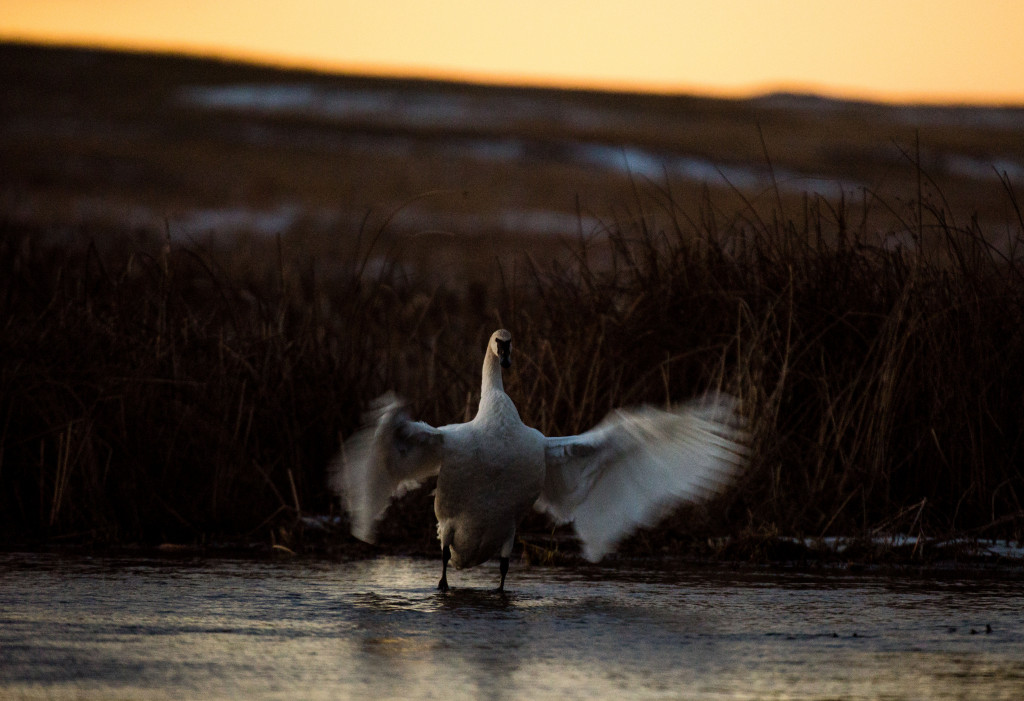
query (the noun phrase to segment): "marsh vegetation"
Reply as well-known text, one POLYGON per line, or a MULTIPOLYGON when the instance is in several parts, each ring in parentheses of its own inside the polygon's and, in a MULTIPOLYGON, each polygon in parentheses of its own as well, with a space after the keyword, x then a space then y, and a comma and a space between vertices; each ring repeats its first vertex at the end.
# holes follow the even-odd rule
MULTIPOLYGON (((259 538, 303 514, 328 512, 323 467, 368 400, 391 387, 409 399, 417 416, 436 425, 472 414, 479 354, 489 328, 516 327, 519 359, 507 383, 525 421, 550 434, 575 433, 593 424, 613 407, 648 402, 662 404, 720 387, 739 396, 755 430, 754 463, 735 490, 708 509, 682 515, 632 544, 639 549, 725 534, 845 535, 890 530, 939 537, 963 532, 1020 538, 1020 463, 1024 298, 1019 262, 994 251, 979 231, 942 225, 927 250, 875 246, 849 221, 857 215, 817 201, 804 220, 738 221, 722 227, 713 218, 689 220, 676 211, 666 227, 641 211, 600 242, 600 255, 584 242, 570 259, 548 266, 522 260, 491 283, 425 282, 392 261, 372 273, 357 258, 329 275, 281 241, 246 242, 228 250, 142 239, 99 242, 90 236, 47 246, 36 232, 6 227, 0 252, 4 325, 3 407, 4 525, 8 534, 154 542, 247 534, 259 538)), ((392 528, 430 533, 420 504, 400 511, 392 528)))

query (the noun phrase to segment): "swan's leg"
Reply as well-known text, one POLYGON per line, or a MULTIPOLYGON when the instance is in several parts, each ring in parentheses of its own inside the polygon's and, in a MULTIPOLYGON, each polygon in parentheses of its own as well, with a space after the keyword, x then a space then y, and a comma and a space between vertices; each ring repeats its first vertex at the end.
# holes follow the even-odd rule
POLYGON ((511 534, 503 545, 499 553, 500 561, 500 574, 501 578, 497 591, 503 593, 506 576, 509 568, 509 557, 513 548, 515 540, 515 531, 513 530, 511 534))
POLYGON ((500 557, 500 571, 501 579, 497 591, 504 594, 504 586, 506 577, 509 567, 509 557, 500 557))
POLYGON ((447 566, 451 556, 449 545, 444 545, 442 551, 442 575, 437 587, 439 591, 444 592, 450 591, 446 576, 447 566))

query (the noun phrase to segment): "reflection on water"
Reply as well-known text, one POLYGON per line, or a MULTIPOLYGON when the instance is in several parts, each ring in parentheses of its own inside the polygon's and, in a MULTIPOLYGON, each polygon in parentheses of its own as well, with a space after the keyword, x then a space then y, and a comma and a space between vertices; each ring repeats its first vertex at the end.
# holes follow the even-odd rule
POLYGON ((493 592, 495 566, 454 573, 455 590, 443 596, 434 589, 439 563, 393 557, 359 562, 123 559, 0 554, 0 697, 31 698, 486 698, 490 699, 628 697, 635 698, 1024 698, 1024 588, 1019 580, 984 578, 937 579, 779 573, 681 568, 668 570, 514 568, 506 597, 493 592))

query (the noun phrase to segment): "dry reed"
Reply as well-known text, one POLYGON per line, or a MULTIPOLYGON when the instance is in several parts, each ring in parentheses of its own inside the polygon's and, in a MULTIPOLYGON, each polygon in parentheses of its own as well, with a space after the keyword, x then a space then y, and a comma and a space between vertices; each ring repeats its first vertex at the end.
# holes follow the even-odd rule
MULTIPOLYGON (((756 537, 766 534, 818 536, 904 532, 937 537, 964 534, 1021 538, 1024 519, 1021 445, 1024 427, 1024 283, 1018 247, 1024 223, 1009 221, 1011 247, 997 247, 976 222, 956 225, 942 208, 925 203, 901 209, 868 196, 858 206, 809 198, 795 215, 721 212, 707 198, 688 212, 665 191, 641 193, 601 237, 582 239, 560 263, 507 262, 495 284, 428 281, 396 258, 370 271, 371 250, 331 267, 284 242, 252 240, 226 248, 171 244, 158 235, 86 235, 48 246, 36 232, 8 224, 0 237, 0 389, 0 526, 6 542, 78 541, 141 542, 275 539, 293 547, 301 535, 300 515, 332 511, 324 486, 324 466, 369 399, 388 388, 408 397, 417 416, 438 424, 472 414, 483 338, 498 324, 514 330, 518 361, 506 384, 526 421, 551 434, 583 431, 616 405, 674 402, 717 387, 740 395, 755 432, 754 461, 738 486, 709 509, 684 511, 626 546, 637 551, 691 547, 709 536, 756 537)), ((397 506, 383 539, 431 544, 428 499, 422 492, 397 506)))

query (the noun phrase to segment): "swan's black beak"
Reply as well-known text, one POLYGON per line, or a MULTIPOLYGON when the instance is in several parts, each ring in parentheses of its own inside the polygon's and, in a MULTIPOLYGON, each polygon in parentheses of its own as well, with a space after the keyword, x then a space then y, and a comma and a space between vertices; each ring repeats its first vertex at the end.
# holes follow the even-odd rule
POLYGON ((511 341, 503 341, 499 340, 497 343, 497 347, 500 367, 507 369, 511 367, 511 341))

